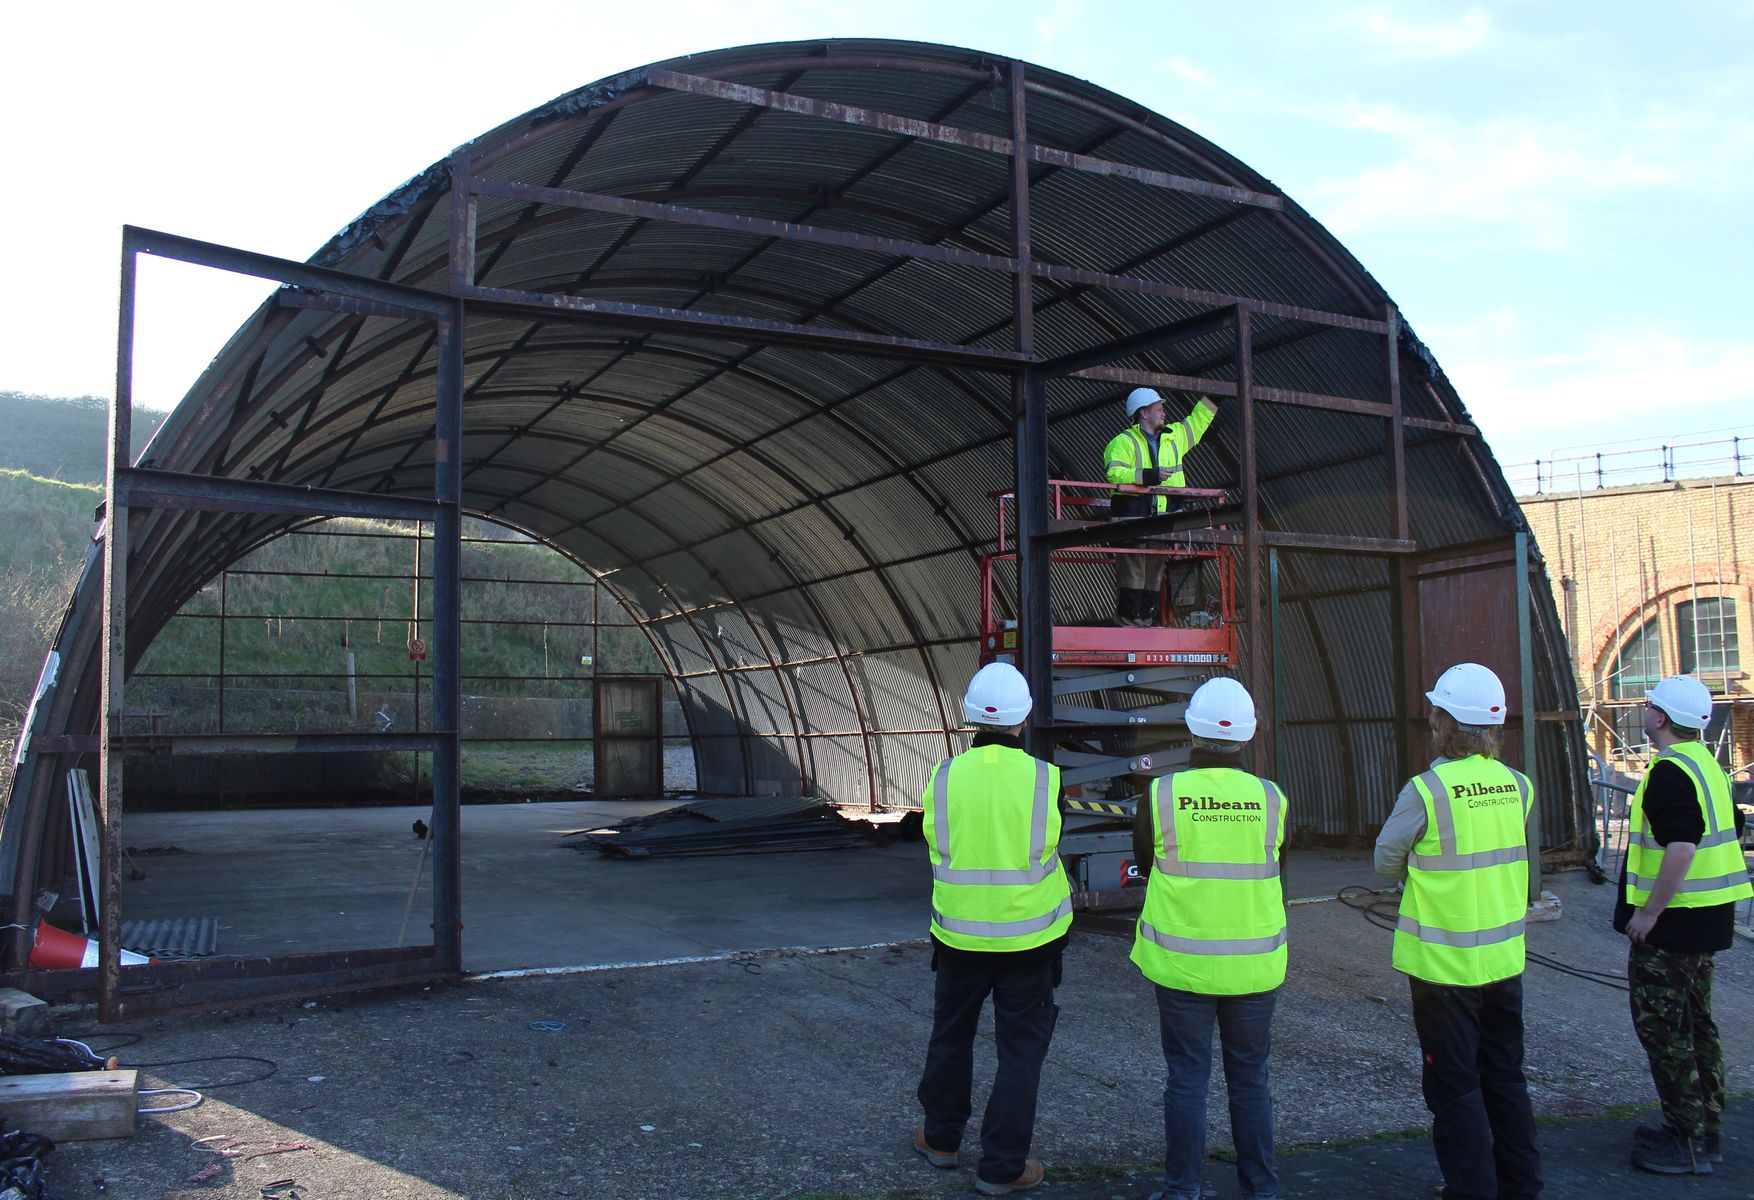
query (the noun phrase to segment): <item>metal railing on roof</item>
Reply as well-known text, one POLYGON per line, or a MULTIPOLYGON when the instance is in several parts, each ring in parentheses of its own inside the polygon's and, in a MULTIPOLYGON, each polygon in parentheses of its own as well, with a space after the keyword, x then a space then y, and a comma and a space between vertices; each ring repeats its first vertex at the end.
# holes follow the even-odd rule
POLYGON ((1687 478, 1754 475, 1754 429, 1728 437, 1543 458, 1503 466, 1506 480, 1516 495, 1538 495, 1650 483, 1668 483, 1687 478))

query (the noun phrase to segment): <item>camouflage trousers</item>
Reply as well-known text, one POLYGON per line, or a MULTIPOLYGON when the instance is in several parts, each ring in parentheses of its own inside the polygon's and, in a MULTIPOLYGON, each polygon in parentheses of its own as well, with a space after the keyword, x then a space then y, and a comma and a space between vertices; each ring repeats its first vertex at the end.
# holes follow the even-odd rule
POLYGON ((1635 1030, 1647 1056, 1664 1118, 1672 1126, 1695 1138, 1721 1130, 1725 1096, 1724 1062, 1719 1033, 1711 1013, 1711 987, 1714 961, 1712 953, 1674 953, 1635 943, 1631 947, 1628 964, 1631 1012, 1635 1030))

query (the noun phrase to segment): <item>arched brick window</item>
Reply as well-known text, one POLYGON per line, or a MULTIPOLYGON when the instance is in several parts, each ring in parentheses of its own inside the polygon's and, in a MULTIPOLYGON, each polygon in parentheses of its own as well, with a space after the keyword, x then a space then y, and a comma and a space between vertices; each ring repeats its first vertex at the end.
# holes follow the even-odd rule
POLYGON ((1715 690, 1723 690, 1724 676, 1740 672, 1736 602, 1731 597, 1710 597, 1675 605, 1680 671, 1685 674, 1697 674, 1715 690))
POLYGON ((1617 699, 1643 699, 1644 692, 1655 685, 1663 676, 1660 648, 1660 624, 1658 618, 1652 617, 1624 641, 1611 663, 1607 678, 1610 694, 1617 699))

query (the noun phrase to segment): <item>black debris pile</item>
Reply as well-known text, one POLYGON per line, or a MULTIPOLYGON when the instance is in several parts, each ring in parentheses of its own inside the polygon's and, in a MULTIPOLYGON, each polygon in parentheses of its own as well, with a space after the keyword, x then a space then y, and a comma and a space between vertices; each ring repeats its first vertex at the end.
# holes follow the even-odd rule
POLYGON ((42 1159, 54 1149, 54 1143, 46 1137, 23 1131, 7 1131, 0 1135, 0 1200, 53 1200, 45 1185, 42 1159))
POLYGON ((562 836, 580 839, 574 847, 620 858, 768 853, 843 848, 867 844, 872 839, 868 825, 845 818, 830 804, 807 797, 733 797, 696 801, 644 817, 633 818, 608 828, 573 831, 562 836))

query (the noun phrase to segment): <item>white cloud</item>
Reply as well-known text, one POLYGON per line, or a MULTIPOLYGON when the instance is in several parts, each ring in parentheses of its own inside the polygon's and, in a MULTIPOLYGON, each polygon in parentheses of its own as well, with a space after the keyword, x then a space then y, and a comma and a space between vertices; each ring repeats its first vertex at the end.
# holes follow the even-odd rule
POLYGON ((1451 116, 1420 114, 1390 105, 1350 103, 1336 107, 1325 117, 1330 123, 1383 134, 1401 143, 1395 156, 1349 175, 1318 181, 1299 189, 1306 205, 1337 235, 1380 230, 1386 225, 1411 225, 1434 234, 1446 226, 1487 224, 1515 228, 1528 246, 1564 247, 1573 237, 1576 214, 1616 192, 1661 187, 1682 180, 1692 156, 1687 146, 1661 138, 1627 138, 1620 126, 1578 122, 1545 123, 1519 116, 1472 124, 1451 116))
POLYGON ((1192 61, 1180 56, 1169 59, 1164 65, 1169 72, 1183 81, 1202 86, 1209 85, 1212 81, 1211 76, 1192 61))
POLYGON ((1491 15, 1481 7, 1471 7, 1449 20, 1423 26, 1396 19, 1387 6, 1377 5, 1341 17, 1340 25, 1356 32, 1375 59, 1424 60, 1448 57, 1477 49, 1489 41, 1493 32, 1491 15))
POLYGON ((1651 447, 1726 427, 1754 425, 1754 340, 1699 341, 1660 328, 1620 327, 1596 329, 1574 344, 1528 350, 1518 346, 1548 333, 1530 328, 1519 314, 1500 309, 1471 324, 1431 331, 1444 368, 1502 462, 1519 462, 1578 453, 1612 443, 1651 447))

